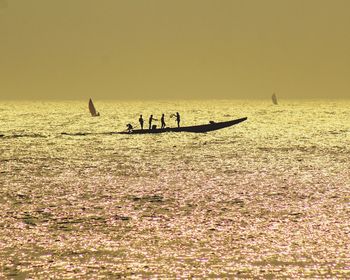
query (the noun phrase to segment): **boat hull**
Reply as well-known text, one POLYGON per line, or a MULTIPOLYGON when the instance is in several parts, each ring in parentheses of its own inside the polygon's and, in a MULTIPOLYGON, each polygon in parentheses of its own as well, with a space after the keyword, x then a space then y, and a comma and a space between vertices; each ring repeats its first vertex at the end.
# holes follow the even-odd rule
POLYGON ((182 132, 199 133, 203 133, 207 132, 221 129, 235 125, 244 121, 248 119, 245 117, 246 118, 242 118, 224 122, 206 124, 202 125, 183 127, 175 128, 153 129, 143 129, 145 130, 138 129, 130 131, 118 132, 118 134, 156 134, 168 132, 182 132))

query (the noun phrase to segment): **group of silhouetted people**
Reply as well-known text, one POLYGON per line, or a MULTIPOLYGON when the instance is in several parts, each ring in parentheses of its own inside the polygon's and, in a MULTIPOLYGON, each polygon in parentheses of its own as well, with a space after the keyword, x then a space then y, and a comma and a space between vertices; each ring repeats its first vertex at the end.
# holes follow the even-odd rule
MULTIPOLYGON (((158 121, 158 119, 156 119, 152 116, 154 115, 150 115, 149 120, 149 130, 154 129, 156 129, 156 125, 151 126, 153 121, 158 121)), ((161 122, 161 129, 165 129, 166 125, 165 120, 165 116, 163 113, 160 120, 161 122)), ((174 116, 176 117, 177 126, 180 127, 180 115, 178 112, 175 114, 171 115, 171 117, 174 116)), ((140 115, 139 120, 140 126, 142 131, 144 128, 144 120, 142 115, 140 115)), ((131 124, 127 124, 127 130, 131 132, 132 131, 133 127, 131 124)))

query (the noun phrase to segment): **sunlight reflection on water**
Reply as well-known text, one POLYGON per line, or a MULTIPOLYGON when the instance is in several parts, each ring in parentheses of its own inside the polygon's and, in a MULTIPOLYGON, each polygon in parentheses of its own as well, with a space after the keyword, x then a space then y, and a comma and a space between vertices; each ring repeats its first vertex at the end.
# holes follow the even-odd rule
MULTIPOLYGON (((84 102, 1 102, 0 137, 0 277, 34 278, 39 279, 55 278, 140 277, 180 278, 199 277, 288 277, 292 278, 309 277, 350 277, 350 218, 349 109, 350 102, 309 101, 305 102, 290 101, 277 107, 261 101, 236 101, 180 102, 95 102, 102 117, 90 118, 84 102), (102 133, 123 130, 130 121, 137 127, 138 114, 143 113, 145 120, 152 112, 159 118, 163 111, 167 116, 180 110, 183 125, 206 123, 210 120, 221 121, 248 116, 248 121, 231 128, 205 134, 173 133, 158 135, 110 135, 102 133), (61 132, 87 134, 78 136, 62 135, 61 132)), ((175 125, 174 120, 167 118, 167 124, 175 125)))

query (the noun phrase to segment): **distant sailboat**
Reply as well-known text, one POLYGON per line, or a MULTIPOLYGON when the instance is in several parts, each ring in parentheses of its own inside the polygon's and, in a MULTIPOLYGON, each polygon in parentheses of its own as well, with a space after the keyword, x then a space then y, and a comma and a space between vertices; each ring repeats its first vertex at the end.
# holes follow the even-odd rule
POLYGON ((88 108, 89 106, 89 110, 91 114, 91 116, 96 117, 96 116, 100 116, 100 113, 96 111, 95 107, 91 98, 90 97, 88 108))
POLYGON ((278 105, 277 98, 277 97, 275 93, 273 93, 272 98, 272 100, 273 104, 278 105))

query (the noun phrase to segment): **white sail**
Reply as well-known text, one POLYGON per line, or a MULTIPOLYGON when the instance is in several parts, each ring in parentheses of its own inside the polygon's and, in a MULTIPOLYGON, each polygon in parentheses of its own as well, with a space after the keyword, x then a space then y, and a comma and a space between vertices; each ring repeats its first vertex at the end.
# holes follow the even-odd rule
POLYGON ((93 116, 99 116, 99 114, 96 110, 92 100, 90 97, 88 108, 89 106, 89 110, 91 114, 91 116, 95 117, 93 116))
POLYGON ((273 104, 278 105, 277 98, 276 94, 274 93, 272 96, 272 100, 273 104))

